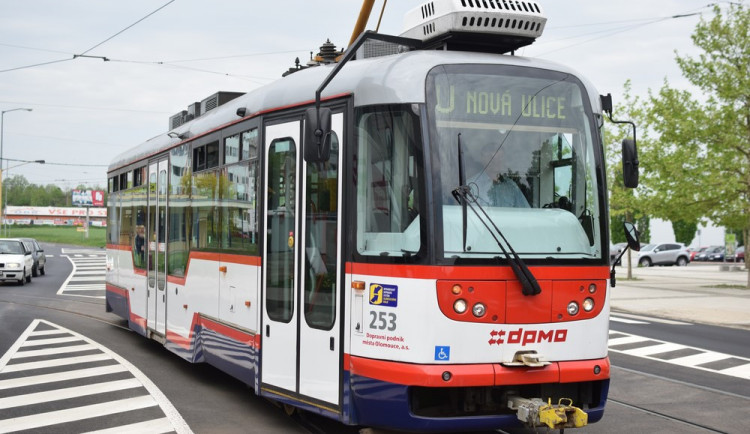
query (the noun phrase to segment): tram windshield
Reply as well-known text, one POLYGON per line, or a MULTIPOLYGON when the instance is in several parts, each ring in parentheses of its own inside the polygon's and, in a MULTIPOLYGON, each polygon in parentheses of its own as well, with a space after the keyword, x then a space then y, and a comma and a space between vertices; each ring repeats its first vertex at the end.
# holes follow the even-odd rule
POLYGON ((528 259, 559 260, 602 260, 602 194, 596 171, 601 152, 597 150, 593 118, 584 88, 578 79, 568 74, 528 68, 488 65, 453 65, 435 68, 427 78, 427 106, 435 179, 435 200, 438 204, 437 233, 443 233, 436 252, 446 258, 475 259, 505 257, 483 221, 470 209, 466 213, 451 192, 462 184, 470 191, 470 204, 482 209, 507 239, 507 243, 521 256, 528 259), (462 151, 463 183, 459 175, 459 142, 462 151))

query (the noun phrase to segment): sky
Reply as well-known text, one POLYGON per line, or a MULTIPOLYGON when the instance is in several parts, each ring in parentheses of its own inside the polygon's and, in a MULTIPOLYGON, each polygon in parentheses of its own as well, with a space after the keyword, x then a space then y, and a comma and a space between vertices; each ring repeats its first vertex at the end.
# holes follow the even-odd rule
MULTIPOLYGON (((117 154, 168 131, 168 117, 219 91, 246 92, 277 80, 298 58, 304 63, 329 38, 338 48, 347 45, 362 3, 358 0, 293 0, 277 1, 195 0, 0 0, 0 111, 31 107, 32 111, 16 110, 3 115, 3 180, 18 173, 36 185, 54 184, 66 189, 84 185, 88 188, 106 187, 106 168, 117 154), (46 164, 23 162, 44 159, 46 164)), ((710 0, 541 0, 541 4, 548 19, 543 37, 515 54, 541 58, 565 64, 587 77, 602 94, 611 93, 616 103, 622 100, 624 82, 631 79, 633 94, 645 96, 649 89, 658 90, 666 78, 673 87, 689 88, 675 62, 675 54, 698 56, 690 37, 702 15, 707 21, 713 14, 710 0)), ((424 3, 420 0, 389 0, 380 26, 381 33, 401 34, 405 12, 424 3)), ((367 29, 374 29, 384 0, 377 0, 367 29)))

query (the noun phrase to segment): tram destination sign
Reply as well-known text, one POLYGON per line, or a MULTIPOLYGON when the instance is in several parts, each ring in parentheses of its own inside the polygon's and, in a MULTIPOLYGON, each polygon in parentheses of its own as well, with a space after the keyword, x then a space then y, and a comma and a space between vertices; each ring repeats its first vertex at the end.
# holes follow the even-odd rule
POLYGON ((573 82, 547 79, 483 74, 444 74, 433 78, 431 94, 435 117, 440 120, 515 125, 513 124, 565 127, 580 125, 581 114, 581 90, 577 83, 573 82))

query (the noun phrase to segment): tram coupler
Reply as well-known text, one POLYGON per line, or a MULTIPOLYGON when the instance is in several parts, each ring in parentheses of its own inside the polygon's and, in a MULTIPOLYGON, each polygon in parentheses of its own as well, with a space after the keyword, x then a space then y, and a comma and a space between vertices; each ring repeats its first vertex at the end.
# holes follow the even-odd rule
POLYGON ((518 397, 511 397, 508 402, 508 407, 512 410, 516 411, 518 419, 529 426, 546 426, 552 429, 577 428, 586 426, 588 421, 588 414, 579 408, 572 405, 572 399, 566 398, 561 398, 556 405, 552 405, 551 398, 545 403, 541 398, 534 398, 530 399, 518 397))

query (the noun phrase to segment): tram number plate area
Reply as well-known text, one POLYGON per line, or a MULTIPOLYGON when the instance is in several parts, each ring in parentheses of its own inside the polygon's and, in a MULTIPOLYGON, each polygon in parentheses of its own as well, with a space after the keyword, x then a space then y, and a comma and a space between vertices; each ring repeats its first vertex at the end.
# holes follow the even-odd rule
POLYGON ((396 334, 398 321, 398 317, 396 313, 392 312, 378 311, 369 311, 368 330, 363 339, 363 344, 369 346, 385 349, 404 351, 409 351, 410 349, 405 337, 401 335, 396 334))
POLYGON ((381 312, 369 311, 371 320, 369 324, 370 329, 380 330, 395 331, 397 327, 397 315, 394 313, 381 312))

